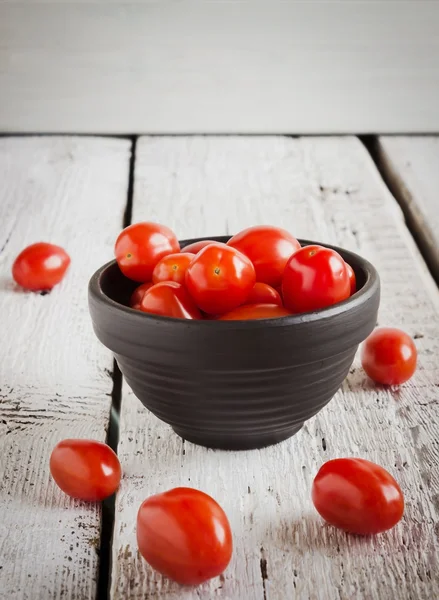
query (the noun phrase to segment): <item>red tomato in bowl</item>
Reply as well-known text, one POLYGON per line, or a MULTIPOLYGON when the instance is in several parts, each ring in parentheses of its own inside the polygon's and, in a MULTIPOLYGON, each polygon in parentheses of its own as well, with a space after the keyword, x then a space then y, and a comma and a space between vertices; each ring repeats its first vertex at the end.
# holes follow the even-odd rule
POLYGON ((153 283, 158 283, 164 281, 174 281, 178 283, 184 283, 186 271, 190 263, 195 256, 193 253, 182 252, 174 254, 170 254, 161 259, 157 264, 154 269, 152 276, 153 283))
POLYGON ((16 283, 25 289, 33 291, 41 291, 50 290, 62 280, 70 264, 70 258, 63 248, 46 242, 39 242, 26 247, 17 257, 13 263, 12 272, 13 277, 16 283))
POLYGON ((282 285, 284 306, 293 313, 301 313, 321 309, 344 300, 350 296, 350 284, 348 271, 345 262, 341 256, 333 250, 317 245, 310 245, 302 248, 292 255, 285 268, 282 285))
POLYGON ((274 288, 278 293, 280 297, 282 302, 283 302, 282 291, 282 285, 278 286, 277 286, 274 288))
POLYGON ((209 240, 199 240, 201 241, 194 242, 186 246, 182 249, 183 252, 188 253, 198 254, 200 250, 211 244, 220 243, 215 241, 209 240))
POLYGON ((328 461, 321 467, 314 480, 312 488, 312 499, 316 509, 324 520, 334 526, 349 532, 362 535, 375 534, 388 530, 397 524, 402 517, 404 510, 404 499, 401 489, 393 477, 384 469, 380 466, 367 460, 355 458, 341 458, 328 461))
POLYGON ((282 300, 280 294, 272 287, 265 283, 257 282, 254 286, 246 300, 245 304, 276 304, 282 307, 282 300))
POLYGON ((131 296, 129 304, 131 308, 135 308, 138 309, 145 293, 148 289, 154 285, 153 282, 148 282, 142 284, 135 289, 131 296))
POLYGON ((284 308, 276 304, 245 304, 234 309, 220 316, 217 320, 252 320, 276 318, 290 316, 290 313, 284 308))
POLYGON ((172 230, 165 226, 150 222, 141 222, 126 227, 119 235, 116 241, 115 248, 115 255, 120 269, 125 276, 135 281, 142 282, 146 282, 151 281, 154 268, 160 259, 169 254, 179 252, 180 248, 178 240, 172 230))
POLYGON ((352 267, 347 263, 346 263, 350 284, 350 295, 352 295, 357 291, 356 286, 356 278, 355 273, 352 267))
POLYGON ((62 491, 72 497, 87 501, 101 501, 114 493, 119 486, 121 475, 121 467, 117 456, 109 446, 98 441, 82 439, 65 439, 57 444, 53 450, 50 459, 50 471, 53 478, 62 491))
POLYGON ((363 344, 361 354, 361 360, 363 368, 367 375, 375 382, 386 385, 398 385, 403 383, 410 379, 416 371, 417 361, 417 350, 413 340, 407 333, 395 328, 383 328, 376 328, 363 344))
POLYGON ((197 585, 221 574, 229 564, 232 554, 232 533, 227 517, 223 510, 215 500, 203 492, 190 488, 176 488, 166 492, 155 495, 145 500, 140 507, 137 517, 137 539, 139 550, 144 559, 157 571, 177 582, 186 585, 197 585))
POLYGON ((161 282, 149 288, 144 294, 140 306, 140 311, 163 316, 185 319, 202 319, 202 314, 183 285, 175 282, 161 282))
POLYGON ((200 309, 207 314, 218 315, 231 310, 242 304, 247 298, 255 283, 256 278, 254 266, 247 257, 233 248, 226 245, 212 244, 201 250, 191 263, 186 272, 185 284, 190 294, 200 309))
POLYGON ((286 264, 291 255, 300 248, 300 243, 290 233, 283 229, 271 226, 255 226, 244 230, 234 236, 228 241, 228 245, 238 250, 247 256, 252 262, 255 268, 257 281, 268 284, 274 287, 281 285, 283 272, 286 264))

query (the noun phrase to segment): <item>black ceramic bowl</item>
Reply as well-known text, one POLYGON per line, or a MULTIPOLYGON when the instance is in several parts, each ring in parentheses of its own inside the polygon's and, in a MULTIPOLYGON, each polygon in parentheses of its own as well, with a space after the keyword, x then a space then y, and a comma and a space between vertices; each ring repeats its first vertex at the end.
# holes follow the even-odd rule
MULTIPOLYGON (((127 307, 131 293, 138 284, 125 278, 114 260, 101 268, 91 278, 89 286, 89 306, 95 332, 100 341, 112 351, 127 382, 144 405, 159 418, 172 426, 175 432, 186 440, 209 447, 228 449, 246 449, 259 448, 285 440, 299 431, 304 422, 322 409, 331 399, 347 375, 359 344, 371 333, 376 323, 380 292, 379 278, 374 266, 355 254, 333 246, 354 269, 357 280, 358 292, 349 299, 326 309, 277 319, 248 321, 207 321, 175 319, 150 315, 127 307)), ((197 240, 186 240, 180 243, 182 247, 197 240)), ((217 241, 227 241, 228 237, 216 237, 217 241)), ((315 243, 301 240, 302 245, 315 243)))

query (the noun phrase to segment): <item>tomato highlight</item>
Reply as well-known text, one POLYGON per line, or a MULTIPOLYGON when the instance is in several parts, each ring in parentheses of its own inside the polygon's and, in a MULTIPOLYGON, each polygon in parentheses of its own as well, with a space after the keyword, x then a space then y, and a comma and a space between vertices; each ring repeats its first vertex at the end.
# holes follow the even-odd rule
POLYGON ((191 262, 186 272, 185 284, 190 294, 200 309, 207 314, 217 315, 229 311, 245 302, 256 281, 255 270, 250 260, 244 255, 233 248, 224 245, 212 244, 201 250, 191 262))
POLYGON ((130 298, 130 307, 138 309, 145 293, 145 292, 153 286, 153 282, 146 282, 137 287, 132 294, 130 298))
POLYGON ((257 282, 252 289, 245 303, 246 304, 276 304, 282 307, 282 300, 279 292, 272 287, 265 283, 257 282))
POLYGON ((281 285, 284 270, 287 262, 291 255, 300 248, 300 244, 297 239, 287 231, 281 228, 270 226, 256 226, 245 229, 234 236, 228 241, 228 245, 235 248, 247 256, 252 262, 255 269, 257 281, 268 284, 274 287, 281 285))
POLYGON ((156 283, 168 281, 172 281, 183 284, 185 280, 186 271, 188 267, 195 255, 187 252, 182 252, 175 254, 170 254, 161 259, 155 266, 152 276, 153 283, 156 283))
POLYGON ((141 222, 126 227, 119 235, 116 241, 115 248, 115 256, 120 269, 125 276, 135 281, 142 282, 146 282, 151 281, 154 268, 160 259, 169 254, 179 252, 180 248, 177 238, 171 229, 167 227, 156 223, 148 222, 141 222))
POLYGON ((50 471, 53 478, 62 491, 71 497, 91 502, 103 500, 113 494, 119 486, 121 475, 121 467, 117 456, 109 446, 99 441, 82 439, 65 439, 58 443, 52 451, 50 459, 50 471))
POLYGON ((167 281, 155 284, 146 291, 140 303, 140 311, 148 313, 163 316, 185 319, 203 319, 200 311, 182 284, 167 281))
POLYGON ((409 335, 401 330, 394 328, 382 328, 375 329, 362 345, 361 354, 361 360, 363 369, 370 378, 377 383, 385 385, 399 385, 406 382, 414 375, 417 365, 417 350, 413 340, 409 335))
POLYGON ((403 516, 404 508, 404 500, 402 492, 397 482, 384 468, 367 460, 356 458, 339 458, 327 462, 321 467, 314 480, 312 487, 312 500, 316 509, 324 520, 336 527, 351 533, 365 535, 381 533, 395 526, 403 516))
POLYGON ((282 284, 282 294, 285 307, 293 313, 299 313, 313 311, 327 307, 342 301, 349 297, 351 288, 347 266, 342 257, 336 251, 317 245, 310 245, 302 248, 293 254, 286 264, 282 284))
POLYGON ((139 550, 144 559, 157 571, 177 582, 186 585, 198 585, 221 574, 227 567, 231 559, 233 546, 230 524, 224 511, 214 499, 199 490, 181 487, 152 496, 144 501, 139 509, 137 517, 137 539, 139 550))
POLYGON ((26 290, 35 291, 45 291, 50 290, 62 280, 70 264, 70 258, 63 248, 46 242, 38 242, 27 247, 18 255, 13 264, 12 273, 15 282, 26 290))

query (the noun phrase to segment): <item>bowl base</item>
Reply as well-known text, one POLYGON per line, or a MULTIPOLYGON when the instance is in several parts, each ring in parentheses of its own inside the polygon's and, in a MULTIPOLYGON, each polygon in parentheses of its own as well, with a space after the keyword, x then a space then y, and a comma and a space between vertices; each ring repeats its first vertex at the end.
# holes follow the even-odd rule
POLYGON ((174 432, 184 440, 198 445, 213 449, 228 450, 246 450, 259 449, 279 443, 293 436, 303 427, 303 422, 291 428, 266 434, 248 434, 242 433, 235 436, 225 435, 213 435, 209 433, 189 432, 183 429, 177 428, 173 428, 174 432))

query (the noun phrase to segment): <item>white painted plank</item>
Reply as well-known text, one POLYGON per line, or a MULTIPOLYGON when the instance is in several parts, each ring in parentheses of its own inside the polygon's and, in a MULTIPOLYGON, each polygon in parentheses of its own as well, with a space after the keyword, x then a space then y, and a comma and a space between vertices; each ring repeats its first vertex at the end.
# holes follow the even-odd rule
POLYGON ((439 53, 438 49, 439 3, 429 0, 391 0, 384 2, 333 0, 284 2, 279 0, 199 2, 195 0, 120 2, 6 2, 0 4, 0 131, 96 133, 353 133, 434 132, 439 130, 439 53))
POLYGON ((421 361, 415 378, 396 391, 377 389, 365 379, 357 361, 338 396, 293 439, 265 450, 239 453, 207 450, 181 441, 168 427, 147 412, 125 385, 122 406, 119 452, 125 475, 117 498, 113 553, 112 600, 154 598, 254 600, 302 599, 381 600, 385 598, 428 600, 439 596, 436 568, 438 558, 439 420, 437 397, 438 383, 439 295, 404 224, 401 211, 383 183, 367 152, 357 138, 207 137, 149 138, 138 141, 133 220, 154 219, 170 225, 183 237, 232 233, 254 223, 278 223, 303 237, 336 243, 357 251, 375 263, 381 273, 383 289, 380 323, 402 327, 416 337, 421 361), (235 550, 232 564, 222 577, 198 589, 181 588, 156 574, 139 557, 135 537, 136 514, 140 504, 148 495, 182 484, 200 488, 218 500, 229 515, 234 533, 235 550), (310 492, 312 480, 321 464, 330 458, 354 455, 374 460, 394 473, 404 490, 407 506, 404 521, 389 533, 370 539, 349 536, 324 525, 312 507, 310 492), (267 578, 261 576, 266 564, 267 578))
POLYGON ((59 440, 70 437, 105 439, 110 407, 112 357, 98 342, 92 330, 87 308, 87 282, 94 269, 111 257, 114 240, 121 227, 127 195, 130 144, 128 140, 44 137, 40 138, 0 138, 0 327, 2 340, 0 370, 0 598, 11 600, 92 599, 96 593, 101 506, 72 501, 59 490, 49 476, 49 454, 59 440), (16 287, 11 278, 11 266, 16 255, 28 244, 42 240, 60 244, 69 252, 72 262, 65 280, 48 295, 26 293, 16 287))
POLYGON ((413 227, 424 246, 427 255, 435 274, 439 279, 439 136, 400 136, 394 137, 384 136, 378 138, 378 152, 382 167, 394 192, 403 204, 413 227))

